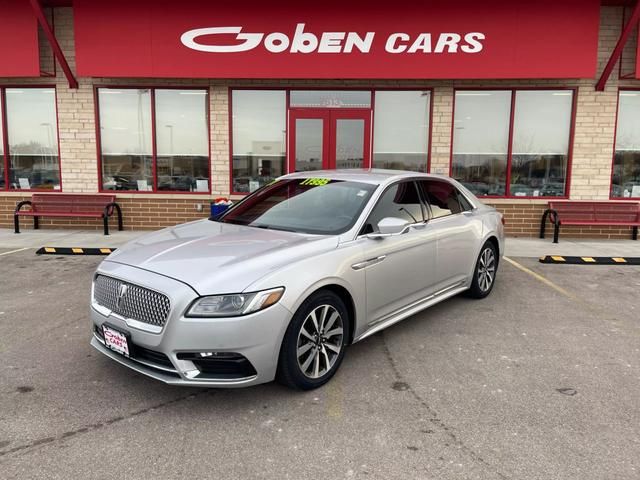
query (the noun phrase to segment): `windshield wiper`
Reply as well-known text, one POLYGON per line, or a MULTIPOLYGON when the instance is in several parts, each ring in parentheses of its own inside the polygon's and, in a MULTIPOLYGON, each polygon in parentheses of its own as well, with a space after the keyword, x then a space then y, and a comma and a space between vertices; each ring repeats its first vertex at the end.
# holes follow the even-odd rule
POLYGON ((301 233, 300 231, 295 229, 277 226, 274 226, 266 224, 251 224, 250 226, 263 229, 268 229, 284 231, 296 233, 301 233))
POLYGON ((221 218, 223 219, 217 219, 213 220, 216 221, 220 223, 225 223, 237 225, 247 225, 247 224, 240 220, 234 219, 227 219, 221 218))

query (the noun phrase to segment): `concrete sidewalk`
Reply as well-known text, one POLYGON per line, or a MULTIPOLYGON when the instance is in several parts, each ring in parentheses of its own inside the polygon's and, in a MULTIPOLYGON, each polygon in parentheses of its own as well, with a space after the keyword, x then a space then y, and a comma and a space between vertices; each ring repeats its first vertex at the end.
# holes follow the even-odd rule
POLYGON ((634 241, 630 239, 618 240, 560 239, 558 244, 554 244, 550 238, 545 239, 529 238, 506 238, 506 250, 505 255, 513 257, 540 257, 546 255, 577 256, 630 257, 640 257, 640 241, 634 241))
MULTIPOLYGON (((102 231, 50 229, 33 230, 25 229, 19 234, 15 234, 12 229, 0 229, 0 248, 9 249, 51 247, 116 248, 129 241, 144 235, 150 231, 112 231, 109 236, 104 236, 102 231)), ((507 238, 506 245, 506 255, 514 257, 539 257, 544 255, 605 256, 640 257, 640 241, 626 240, 590 240, 560 239, 560 243, 554 245, 551 239, 519 238, 507 238)))
POLYGON ((105 236, 101 230, 42 229, 38 230, 22 229, 20 234, 15 234, 13 229, 0 229, 0 248, 16 249, 21 248, 39 248, 44 246, 63 247, 100 248, 116 248, 131 240, 150 232, 146 231, 125 231, 111 230, 109 235, 105 236))

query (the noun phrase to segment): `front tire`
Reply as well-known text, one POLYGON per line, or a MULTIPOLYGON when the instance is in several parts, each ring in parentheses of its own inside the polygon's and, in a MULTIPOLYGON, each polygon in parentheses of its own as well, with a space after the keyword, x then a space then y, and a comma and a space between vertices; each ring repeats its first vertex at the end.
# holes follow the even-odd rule
POLYGON ((483 246, 478 257, 474 271, 472 283, 468 293, 471 298, 481 299, 487 297, 491 292, 495 283, 498 266, 498 254, 495 246, 491 241, 487 241, 483 246))
POLYGON ((344 303, 339 296, 328 290, 322 290, 313 294, 298 308, 285 334, 280 353, 277 379, 281 383, 292 388, 308 390, 320 387, 331 379, 338 369, 343 359, 351 319, 344 303))

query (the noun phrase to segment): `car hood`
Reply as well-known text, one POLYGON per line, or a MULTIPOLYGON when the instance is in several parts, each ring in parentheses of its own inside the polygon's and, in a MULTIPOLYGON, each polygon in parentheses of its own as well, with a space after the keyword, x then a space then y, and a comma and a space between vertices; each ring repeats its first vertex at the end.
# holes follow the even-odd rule
POLYGON ((173 227, 143 236, 116 250, 104 261, 124 264, 167 276, 188 284, 201 295, 240 292, 263 276, 295 261, 336 248, 338 243, 338 237, 305 234, 263 229, 202 220, 173 227))

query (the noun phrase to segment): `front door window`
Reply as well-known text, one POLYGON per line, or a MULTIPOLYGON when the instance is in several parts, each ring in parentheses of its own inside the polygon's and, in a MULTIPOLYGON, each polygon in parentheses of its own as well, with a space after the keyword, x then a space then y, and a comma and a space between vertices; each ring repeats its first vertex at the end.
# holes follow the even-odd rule
POLYGON ((365 119, 338 119, 336 123, 335 144, 336 168, 340 169, 357 168, 364 168, 364 153, 365 119))
POLYGON ((295 150, 296 154, 295 161, 295 171, 305 171, 318 170, 324 168, 325 163, 324 134, 324 123, 323 119, 309 118, 297 118, 295 121, 295 150))

